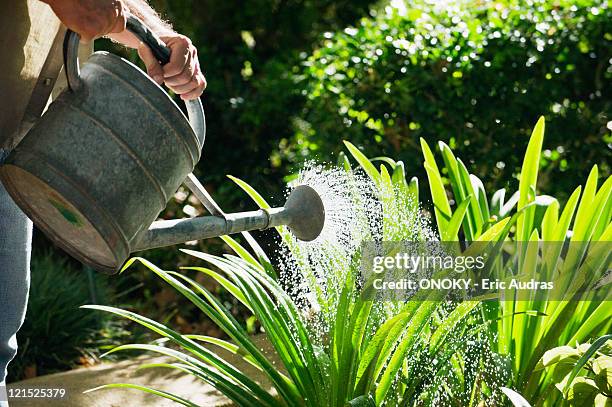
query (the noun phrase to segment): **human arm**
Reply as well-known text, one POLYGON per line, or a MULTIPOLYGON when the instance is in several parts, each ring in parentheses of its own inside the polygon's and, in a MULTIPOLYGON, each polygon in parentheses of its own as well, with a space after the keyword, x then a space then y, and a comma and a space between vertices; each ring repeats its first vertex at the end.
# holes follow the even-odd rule
POLYGON ((120 0, 40 0, 49 5, 65 26, 80 34, 82 41, 87 43, 101 36, 112 33, 117 33, 125 31, 127 17, 129 10, 125 4, 120 0))
POLYGON ((184 100, 199 98, 206 86, 206 81, 200 67, 196 49, 188 38, 173 31, 170 25, 162 20, 159 16, 148 4, 145 0, 42 0, 50 5, 55 13, 68 28, 80 34, 82 39, 87 42, 104 35, 129 47, 137 49, 140 57, 146 65, 147 71, 153 80, 160 84, 164 83, 184 100), (126 20, 129 13, 139 17, 150 29, 162 39, 171 50, 170 62, 163 66, 157 61, 150 49, 126 29, 126 20))
POLYGON ((199 65, 197 50, 189 38, 173 31, 171 26, 160 18, 145 0, 122 0, 132 14, 141 19, 171 50, 171 57, 170 62, 163 66, 159 64, 150 49, 127 30, 107 35, 112 39, 125 45, 137 49, 140 57, 146 65, 149 75, 159 84, 165 83, 171 89, 185 99, 194 99, 201 95, 206 86, 206 81, 199 65))

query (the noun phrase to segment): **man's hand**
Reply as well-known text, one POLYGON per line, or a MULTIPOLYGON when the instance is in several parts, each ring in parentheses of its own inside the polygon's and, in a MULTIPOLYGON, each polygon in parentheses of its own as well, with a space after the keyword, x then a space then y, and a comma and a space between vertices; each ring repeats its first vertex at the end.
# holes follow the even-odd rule
POLYGON ((126 17, 130 12, 121 0, 42 0, 50 5, 54 12, 62 22, 67 27, 81 36, 82 41, 89 42, 97 38, 110 33, 118 33, 124 31, 126 27, 126 17))
POLYGON ((55 13, 66 26, 79 34, 84 42, 88 42, 100 36, 107 35, 114 40, 130 47, 137 48, 140 56, 147 68, 149 75, 160 85, 164 83, 184 100, 196 99, 200 96, 206 87, 206 81, 200 67, 196 49, 187 37, 175 33, 161 22, 154 11, 142 0, 123 1, 119 0, 42 0, 50 5, 55 13), (126 20, 130 12, 135 13, 139 12, 148 15, 158 29, 154 29, 171 50, 171 58, 169 63, 163 67, 154 57, 150 49, 126 29, 126 20), (134 9, 130 10, 125 3, 130 4, 134 9))
POLYGON ((138 47, 138 52, 140 57, 146 65, 148 73, 158 84, 164 83, 184 100, 196 99, 202 94, 207 84, 204 76, 201 70, 196 49, 193 45, 189 38, 179 34, 173 34, 159 37, 171 50, 171 55, 170 62, 163 66, 156 60, 151 51, 145 44, 141 43, 138 47))

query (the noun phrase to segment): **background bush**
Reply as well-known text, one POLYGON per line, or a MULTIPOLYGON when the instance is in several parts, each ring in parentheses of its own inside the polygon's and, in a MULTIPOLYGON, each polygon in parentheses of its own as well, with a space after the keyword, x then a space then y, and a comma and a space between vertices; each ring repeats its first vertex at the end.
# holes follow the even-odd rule
POLYGON ((19 354, 9 366, 8 382, 68 369, 78 364, 88 364, 94 361, 100 350, 115 346, 118 342, 123 341, 131 334, 123 328, 126 323, 117 323, 106 316, 92 313, 78 307, 94 302, 109 303, 113 298, 112 291, 103 281, 96 279, 95 286, 90 283, 87 274, 60 257, 49 252, 40 252, 32 258, 31 271, 31 290, 25 322, 18 334, 19 354))
MULTIPOLYGON (((612 14, 606 0, 465 0, 433 1, 261 0, 246 2, 237 1, 151 0, 151 4, 197 45, 209 85, 203 97, 208 123, 207 141, 197 173, 226 210, 245 210, 245 202, 224 175, 231 174, 244 178, 277 203, 282 203, 283 178, 309 159, 334 160, 343 139, 351 140, 370 154, 384 154, 404 160, 409 174, 424 177, 417 152, 419 136, 431 143, 442 139, 461 156, 479 164, 475 174, 490 180, 487 188, 515 187, 519 159, 516 152, 525 148, 530 128, 540 115, 546 115, 548 136, 542 160, 541 187, 561 198, 587 175, 591 164, 599 164, 603 178, 610 173, 610 90, 612 74, 612 14)), ((101 41, 97 47, 119 52, 138 62, 137 54, 101 41)), ((166 217, 183 215, 180 204, 166 212, 166 217)))
POLYGON ((319 48, 300 65, 299 81, 306 99, 303 110, 295 118, 296 131, 283 150, 288 162, 297 164, 308 158, 330 159, 332 153, 341 150, 341 139, 347 139, 365 148, 368 153, 393 156, 404 160, 409 174, 424 178, 418 151, 420 136, 432 144, 441 139, 445 141, 461 156, 478 163, 474 174, 488 180, 487 188, 516 187, 521 152, 525 147, 533 124, 542 113, 547 121, 547 142, 542 161, 540 186, 558 197, 566 197, 572 186, 582 181, 593 164, 599 164, 603 178, 610 174, 611 110, 610 95, 612 72, 612 14, 606 1, 593 0, 579 1, 551 0, 503 1, 492 2, 474 1, 395 1, 345 30, 326 34, 319 48))

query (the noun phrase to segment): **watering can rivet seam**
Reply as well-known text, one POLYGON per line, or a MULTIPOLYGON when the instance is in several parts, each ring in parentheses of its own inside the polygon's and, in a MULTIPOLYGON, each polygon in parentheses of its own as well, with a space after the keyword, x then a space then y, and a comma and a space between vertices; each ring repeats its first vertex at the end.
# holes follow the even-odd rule
POLYGON ((265 208, 260 208, 265 215, 266 219, 266 221, 265 226, 260 229, 260 230, 264 230, 268 229, 271 221, 271 216, 269 210, 265 208))

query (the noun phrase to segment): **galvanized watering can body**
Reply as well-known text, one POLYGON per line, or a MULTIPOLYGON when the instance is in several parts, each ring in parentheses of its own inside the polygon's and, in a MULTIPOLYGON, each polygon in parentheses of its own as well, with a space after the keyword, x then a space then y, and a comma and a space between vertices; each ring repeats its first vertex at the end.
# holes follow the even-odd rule
MULTIPOLYGON (((199 100, 187 102, 189 121, 165 91, 136 66, 113 54, 97 52, 79 69, 76 53, 78 35, 68 32, 65 47, 65 64, 70 88, 57 98, 40 120, 11 153, 0 170, 0 178, 15 201, 41 230, 74 257, 100 271, 111 273, 118 270, 132 251, 227 233, 291 223, 291 218, 313 217, 302 212, 303 199, 293 200, 292 210, 260 211, 227 217, 216 205, 193 176, 187 177, 187 184, 214 214, 193 224, 183 221, 157 223, 148 229, 199 160, 205 136, 204 114, 199 100)), ((160 60, 169 58, 168 50, 136 19, 130 17, 131 29, 152 48, 160 60)), ((309 191, 303 191, 312 202, 317 200, 309 191)), ((319 217, 324 208, 315 201, 319 217)))
MULTIPOLYGON (((133 64, 113 54, 98 51, 83 65, 79 76, 75 76, 74 58, 68 48, 66 57, 70 88, 55 100, 40 120, 19 144, 3 166, 1 176, 6 188, 37 225, 66 250, 83 262, 102 270, 115 271, 130 253, 130 243, 153 222, 198 161, 204 140, 204 126, 199 126, 197 135, 184 115, 164 90, 133 64)), ((71 47, 76 41, 68 39, 66 46, 71 47)), ((203 123, 203 117, 194 119, 203 123)))

